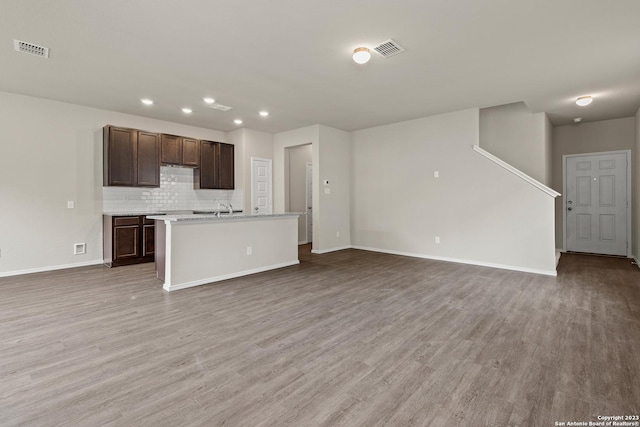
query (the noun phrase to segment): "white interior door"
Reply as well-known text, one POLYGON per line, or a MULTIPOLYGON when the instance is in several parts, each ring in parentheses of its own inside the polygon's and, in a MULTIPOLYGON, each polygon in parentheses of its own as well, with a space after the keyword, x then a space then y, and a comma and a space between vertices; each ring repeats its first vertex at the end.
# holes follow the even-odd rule
POLYGON ((257 214, 272 214, 272 161, 267 159, 251 158, 252 166, 252 213, 257 214))
POLYGON ((596 154, 591 155, 565 156, 565 182, 566 188, 564 197, 566 221, 565 235, 566 239, 566 249, 570 251, 615 255, 627 255, 628 251, 628 181, 628 164, 627 153, 596 154))
POLYGON ((312 213, 313 215, 312 192, 312 164, 308 162, 306 164, 306 204, 307 242, 312 242, 313 234, 313 220, 312 213))

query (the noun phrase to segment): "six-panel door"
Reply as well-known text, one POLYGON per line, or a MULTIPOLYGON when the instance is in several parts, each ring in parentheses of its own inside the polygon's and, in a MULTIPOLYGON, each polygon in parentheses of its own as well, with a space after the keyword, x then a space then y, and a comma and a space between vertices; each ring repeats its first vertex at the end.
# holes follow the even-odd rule
POLYGON ((567 156, 566 161, 566 193, 564 198, 566 213, 566 244, 569 251, 627 256, 628 235, 627 224, 627 157, 625 153, 611 154, 576 156, 567 156))

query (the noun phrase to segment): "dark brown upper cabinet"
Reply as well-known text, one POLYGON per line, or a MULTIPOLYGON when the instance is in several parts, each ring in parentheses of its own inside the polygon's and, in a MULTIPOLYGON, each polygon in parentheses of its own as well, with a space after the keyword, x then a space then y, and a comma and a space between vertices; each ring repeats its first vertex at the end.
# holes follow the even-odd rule
POLYGON ((103 147, 104 151, 103 186, 127 186, 160 187, 160 138, 158 134, 133 129, 105 126, 103 130, 103 147))
POLYGON ((195 139, 171 135, 165 134, 161 134, 161 163, 164 165, 169 165, 193 167, 199 167, 200 148, 200 144, 199 140, 195 139))
POLYGON ((210 141, 200 141, 200 169, 195 174, 196 178, 195 183, 196 188, 203 189, 234 189, 234 145, 210 141))
POLYGON ((160 138, 158 134, 138 131, 137 167, 137 186, 152 187, 160 187, 160 138))
POLYGON ((161 134, 161 163, 171 165, 180 165, 182 161, 182 156, 181 137, 167 134, 161 134))
POLYGON ((107 126, 103 128, 103 148, 104 152, 103 159, 104 163, 103 172, 103 184, 106 186, 136 186, 136 161, 135 148, 137 144, 137 130, 107 126))
POLYGON ((185 166, 198 167, 200 162, 200 141, 196 139, 182 137, 182 165, 185 166))
POLYGON ((219 179, 218 184, 220 189, 234 189, 234 145, 230 144, 221 143, 218 145, 219 155, 219 179))

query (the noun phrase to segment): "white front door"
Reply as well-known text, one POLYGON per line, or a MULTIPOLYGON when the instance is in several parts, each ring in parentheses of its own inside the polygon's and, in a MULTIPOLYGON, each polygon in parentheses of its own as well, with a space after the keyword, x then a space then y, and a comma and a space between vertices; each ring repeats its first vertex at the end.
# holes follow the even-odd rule
POLYGON ((306 164, 306 207, 307 241, 308 243, 312 242, 313 219, 312 218, 313 211, 312 206, 312 164, 308 162, 306 164))
POLYGON ((272 160, 252 158, 252 213, 257 214, 272 214, 272 160))
POLYGON ((596 154, 590 155, 565 156, 565 182, 566 188, 564 198, 566 221, 566 249, 569 251, 626 256, 628 252, 628 184, 628 162, 627 153, 596 154))

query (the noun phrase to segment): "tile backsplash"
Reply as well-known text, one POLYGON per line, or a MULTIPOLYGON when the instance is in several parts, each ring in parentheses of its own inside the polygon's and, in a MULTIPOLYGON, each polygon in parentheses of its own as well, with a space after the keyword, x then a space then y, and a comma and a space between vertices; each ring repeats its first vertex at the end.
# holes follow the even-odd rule
POLYGON ((189 168, 175 167, 161 167, 160 180, 160 188, 122 187, 103 187, 103 212, 107 213, 146 212, 156 212, 174 210, 205 210, 218 208, 218 202, 230 202, 235 210, 241 210, 243 206, 244 195, 242 190, 194 190, 194 170, 189 168))

